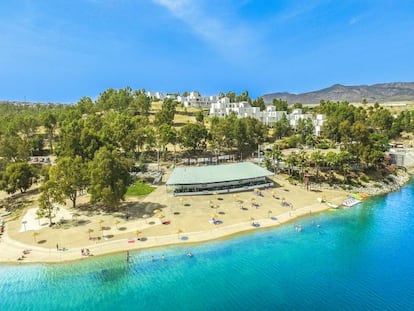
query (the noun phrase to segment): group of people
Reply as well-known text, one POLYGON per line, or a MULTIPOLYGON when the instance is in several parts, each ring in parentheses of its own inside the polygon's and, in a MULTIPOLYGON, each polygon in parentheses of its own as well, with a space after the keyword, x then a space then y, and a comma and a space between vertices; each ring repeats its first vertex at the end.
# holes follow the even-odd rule
POLYGON ((81 255, 84 256, 90 256, 90 250, 87 248, 84 249, 83 247, 81 250, 81 255))

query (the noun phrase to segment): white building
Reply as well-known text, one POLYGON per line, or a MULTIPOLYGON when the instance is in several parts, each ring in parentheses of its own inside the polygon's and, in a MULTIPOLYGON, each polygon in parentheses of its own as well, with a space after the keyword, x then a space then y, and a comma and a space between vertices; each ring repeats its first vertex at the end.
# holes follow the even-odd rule
POLYGON ((219 100, 218 96, 202 96, 197 92, 191 92, 188 97, 182 96, 178 96, 177 99, 178 102, 183 104, 184 107, 205 108, 210 108, 212 103, 217 101, 219 100))
POLYGON ((273 126, 278 121, 282 119, 284 114, 292 127, 292 128, 296 128, 300 119, 311 119, 314 126, 316 135, 320 135, 322 131, 322 126, 326 116, 319 114, 315 115, 311 114, 304 114, 301 109, 294 109, 290 115, 285 111, 276 111, 274 106, 268 106, 264 111, 260 111, 260 107, 253 107, 247 102, 230 103, 228 98, 224 97, 216 102, 211 104, 210 112, 210 116, 225 117, 233 113, 239 118, 252 117, 269 126, 273 126))
POLYGON ((148 91, 147 94, 148 97, 154 100, 154 99, 163 100, 165 97, 162 92, 158 92, 148 91))

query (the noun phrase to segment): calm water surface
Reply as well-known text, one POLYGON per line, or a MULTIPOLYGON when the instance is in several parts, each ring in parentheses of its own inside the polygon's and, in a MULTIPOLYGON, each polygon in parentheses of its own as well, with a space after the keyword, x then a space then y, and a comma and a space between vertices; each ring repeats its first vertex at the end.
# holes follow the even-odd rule
POLYGON ((414 310, 414 181, 398 192, 370 199, 353 208, 334 211, 302 219, 275 229, 263 230, 222 241, 218 241, 195 246, 178 246, 133 252, 129 265, 125 261, 125 254, 107 256, 74 263, 54 265, 0 265, 0 310, 196 310, 398 310, 414 310), (296 232, 295 225, 302 225, 302 232, 296 232), (185 255, 190 250, 194 256, 190 258, 185 255), (160 260, 163 254, 167 260, 160 260))

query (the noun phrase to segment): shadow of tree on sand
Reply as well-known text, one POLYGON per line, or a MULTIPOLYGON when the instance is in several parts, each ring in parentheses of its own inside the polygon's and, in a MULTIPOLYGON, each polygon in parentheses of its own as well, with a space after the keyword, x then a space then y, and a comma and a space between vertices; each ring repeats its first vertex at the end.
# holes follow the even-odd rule
POLYGON ((132 219, 136 219, 144 217, 142 216, 144 215, 148 215, 152 216, 153 215, 155 210, 161 210, 167 207, 167 206, 162 204, 150 202, 131 202, 129 203, 124 203, 122 207, 124 212, 125 218, 132 219))

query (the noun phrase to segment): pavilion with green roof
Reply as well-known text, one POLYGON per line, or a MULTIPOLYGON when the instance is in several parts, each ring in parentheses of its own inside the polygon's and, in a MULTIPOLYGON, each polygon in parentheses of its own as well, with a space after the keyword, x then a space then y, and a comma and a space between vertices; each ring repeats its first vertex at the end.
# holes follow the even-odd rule
POLYGON ((166 184, 168 190, 173 192, 176 195, 190 195, 220 193, 226 193, 252 190, 258 188, 263 188, 272 186, 274 182, 267 177, 274 175, 273 173, 257 165, 250 162, 243 162, 239 163, 220 165, 194 166, 176 167, 170 176, 166 184))

